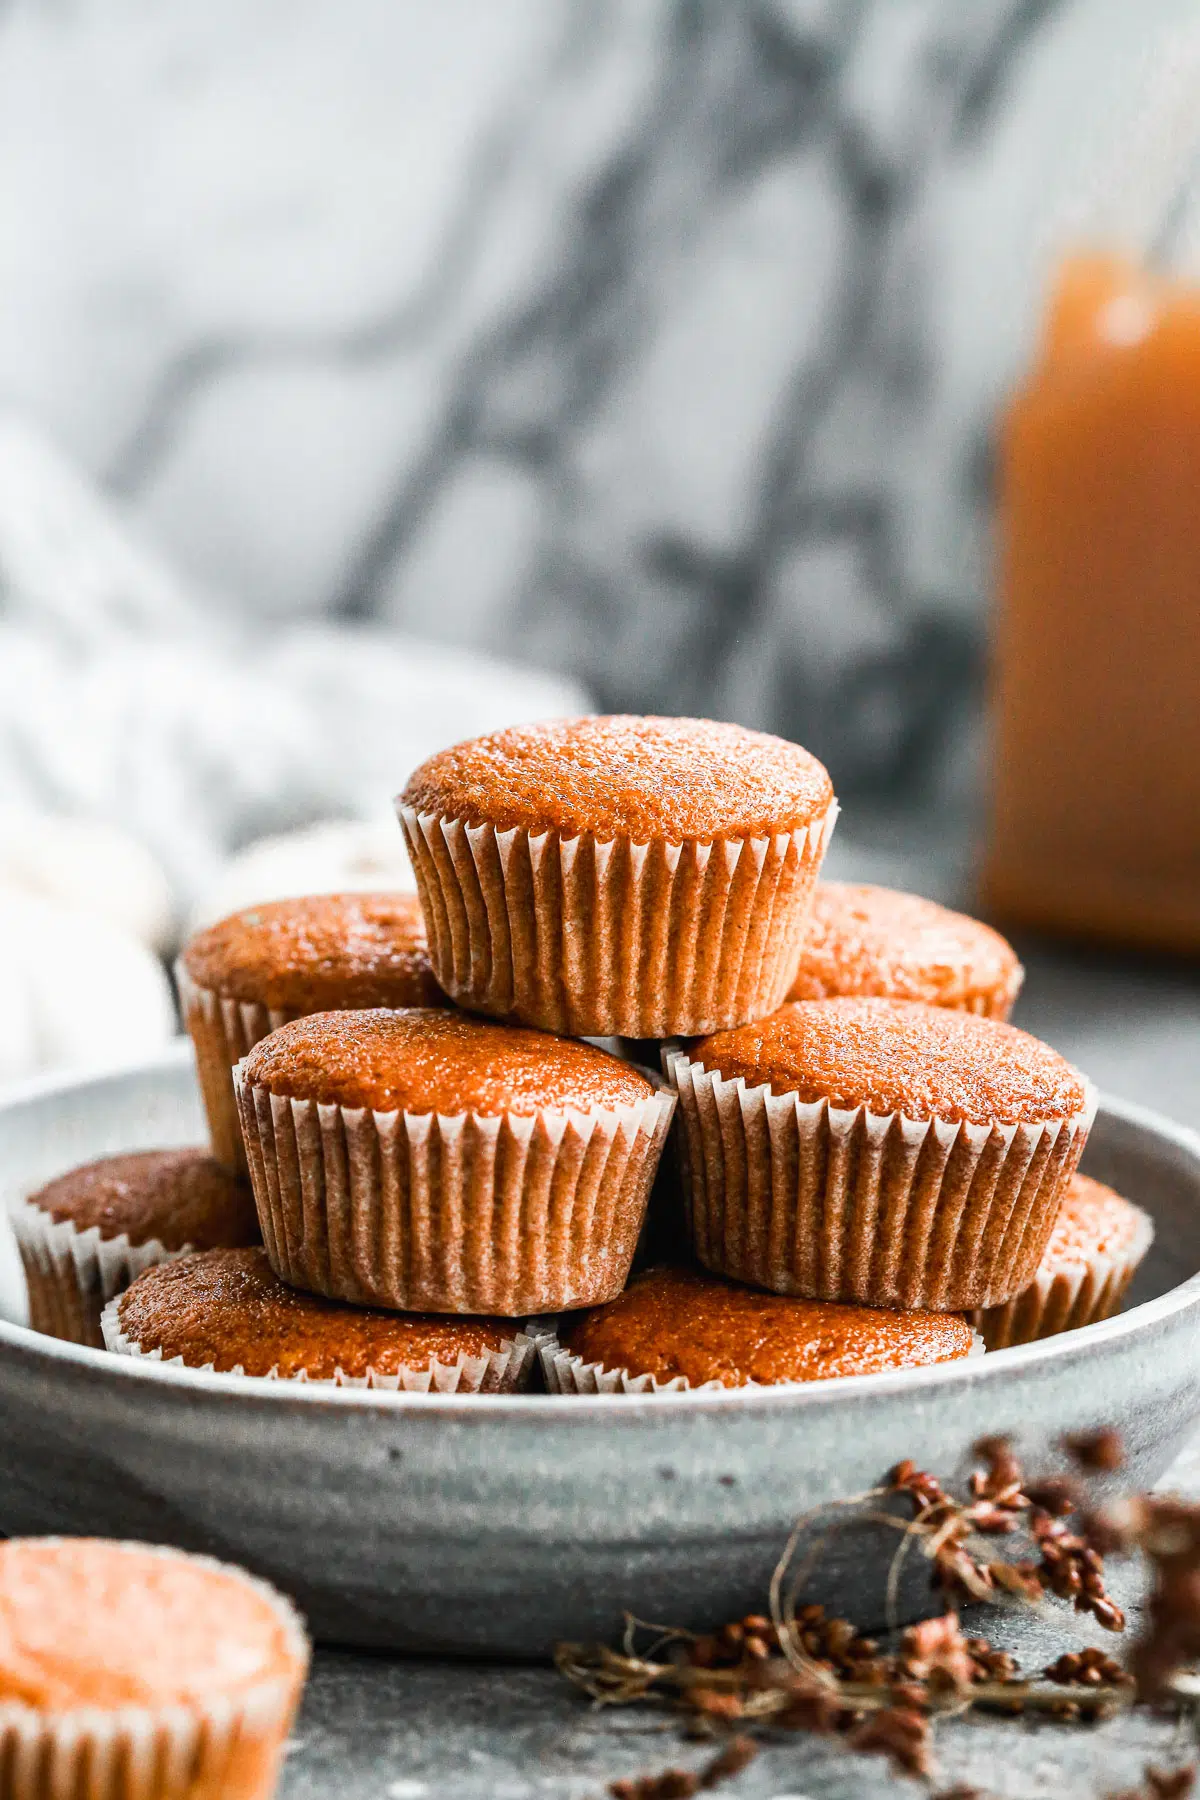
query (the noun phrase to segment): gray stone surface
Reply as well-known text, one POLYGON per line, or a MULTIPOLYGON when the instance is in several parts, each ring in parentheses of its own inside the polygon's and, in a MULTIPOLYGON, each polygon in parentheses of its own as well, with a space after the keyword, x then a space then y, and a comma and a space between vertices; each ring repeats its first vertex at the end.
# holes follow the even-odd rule
MULTIPOLYGON (((602 1800, 608 1782, 619 1776, 701 1764, 712 1751, 683 1741, 672 1718, 649 1707, 596 1712, 549 1670, 408 1662, 319 1653, 286 1773, 280 1800, 317 1800, 335 1794, 349 1800, 602 1800)), ((1091 1800, 1134 1782, 1148 1759, 1166 1767, 1186 1759, 1187 1745, 1172 1722, 1138 1714, 1095 1727, 981 1718, 943 1723, 938 1732, 938 1769, 944 1783, 969 1782, 996 1796, 1091 1800)), ((732 1800, 864 1800, 920 1791, 919 1786, 896 1778, 881 1760, 853 1756, 824 1740, 778 1733, 755 1764, 726 1790, 732 1800)), ((1034 1671, 1066 1648, 1085 1641, 1067 1610, 1055 1607, 1040 1615, 1010 1614, 979 1626, 1018 1655, 1023 1667, 1034 1671)))
MULTIPOLYGON (((649 1708, 597 1715, 549 1670, 381 1659, 320 1652, 282 1790, 284 1800, 496 1800, 599 1800, 613 1777, 703 1760, 704 1751, 681 1742, 672 1722, 649 1708)), ((1162 1108, 1185 1124, 1200 1125, 1200 974, 1181 965, 1117 959, 1022 944, 1030 980, 1019 1021, 1053 1040, 1113 1092, 1162 1108)), ((939 1765, 945 1783, 969 1782, 1012 1800, 1091 1800, 1134 1783, 1148 1760, 1167 1767, 1188 1759, 1190 1739, 1169 1722, 1140 1714, 1095 1727, 984 1719, 946 1723, 939 1731, 939 1765)), ((874 1759, 851 1757, 819 1739, 781 1737, 728 1791, 735 1800, 868 1800, 920 1791, 874 1759)), ((1008 1614, 989 1628, 1031 1670, 1082 1639, 1071 1613, 1057 1607, 1035 1614, 1008 1614)), ((1200 1446, 1178 1462, 1166 1485, 1200 1493, 1200 1446)))

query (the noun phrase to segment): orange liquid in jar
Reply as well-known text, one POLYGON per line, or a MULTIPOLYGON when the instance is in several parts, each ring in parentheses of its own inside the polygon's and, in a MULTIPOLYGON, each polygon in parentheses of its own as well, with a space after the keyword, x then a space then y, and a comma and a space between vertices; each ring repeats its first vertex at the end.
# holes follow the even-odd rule
POLYGON ((993 816, 984 883, 986 903, 1004 919, 1038 928, 1194 953, 1200 952, 1200 288, 1149 275, 1113 257, 1079 257, 1064 266, 1049 313, 1037 364, 1010 407, 1003 431, 999 514, 1000 577, 995 640, 993 816))

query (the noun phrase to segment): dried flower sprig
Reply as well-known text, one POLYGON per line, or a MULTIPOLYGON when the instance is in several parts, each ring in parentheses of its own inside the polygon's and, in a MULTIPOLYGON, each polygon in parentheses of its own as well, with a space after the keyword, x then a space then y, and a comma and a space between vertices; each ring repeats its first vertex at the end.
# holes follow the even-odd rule
POLYGON ((690 1800, 700 1792, 713 1789, 740 1773, 758 1755, 758 1746, 752 1738, 740 1736, 731 1739, 717 1755, 699 1772, 670 1768, 658 1774, 617 1780, 609 1785, 611 1800, 690 1800))
MULTIPOLYGON (((1012 1657, 979 1637, 966 1637, 953 1613, 908 1627, 894 1652, 884 1652, 846 1620, 827 1617, 819 1605, 799 1609, 795 1630, 806 1665, 800 1669, 781 1650, 781 1631, 766 1615, 754 1614, 702 1636, 647 1627, 630 1618, 622 1647, 560 1644, 555 1664, 567 1679, 603 1706, 655 1700, 681 1710, 692 1733, 748 1732, 768 1727, 837 1736, 852 1750, 886 1753, 903 1772, 924 1776, 932 1773, 932 1725, 935 1718, 979 1708, 1012 1714, 1033 1710, 1064 1718, 1095 1719, 1108 1716, 1132 1700, 1132 1680, 1107 1658, 1103 1667, 1088 1663, 1100 1680, 1064 1668, 1037 1680, 1024 1679, 1012 1657), (1064 1686, 1070 1675, 1079 1677, 1069 1693, 1064 1686)), ((630 1788, 627 1795, 644 1800, 643 1792, 630 1788)))
POLYGON ((1155 1702, 1186 1696, 1193 1701, 1200 1689, 1195 1676, 1186 1673, 1188 1665, 1200 1658, 1200 1505, 1170 1496, 1143 1495, 1108 1504, 1089 1515, 1085 1524, 1091 1541, 1106 1552, 1140 1552, 1150 1566, 1151 1580, 1145 1627, 1134 1648, 1129 1663, 1142 1701, 1155 1702))
MULTIPOLYGON (((914 1509, 910 1527, 926 1557, 933 1562, 935 1583, 952 1602, 993 1600, 1005 1594, 1034 1602, 1049 1594, 1073 1603, 1076 1610, 1092 1614, 1106 1630, 1121 1631, 1125 1622, 1123 1612, 1106 1592, 1102 1552, 1091 1538, 1084 1518, 1074 1530, 1066 1521, 1083 1503, 1078 1484, 1063 1477, 1029 1484, 1008 1440, 987 1436, 974 1447, 984 1466, 971 1474, 967 1499, 960 1499, 908 1460, 896 1466, 889 1477, 889 1491, 909 1495, 914 1509), (1022 1532, 1029 1538, 1037 1557, 997 1558, 981 1540, 1022 1532)), ((1079 1460, 1091 1457, 1093 1467, 1113 1467, 1112 1458, 1121 1452, 1114 1433, 1072 1441, 1079 1460)))
MULTIPOLYGON (((896 1650, 885 1652, 846 1619, 828 1617, 820 1606, 796 1604, 807 1570, 793 1567, 799 1540, 820 1515, 799 1520, 771 1581, 769 1613, 751 1614, 704 1635, 648 1625, 628 1616, 623 1647, 561 1644, 555 1653, 559 1671, 600 1705, 663 1701, 684 1713, 692 1736, 739 1732, 700 1773, 676 1769, 612 1785, 614 1800, 669 1800, 715 1787, 743 1768, 753 1750, 752 1732, 766 1727, 836 1735, 849 1749, 884 1753, 905 1773, 932 1775, 932 1721, 978 1707, 1012 1714, 1034 1709, 1065 1720, 1105 1718, 1133 1701, 1135 1678, 1112 1657, 1095 1649, 1064 1653, 1035 1680, 1022 1677, 1013 1658, 981 1638, 962 1635, 955 1602, 1063 1599, 1113 1632, 1123 1629, 1124 1615, 1105 1589, 1104 1552, 1139 1547, 1159 1563, 1159 1630, 1140 1646, 1147 1682, 1159 1681, 1193 1640, 1200 1655, 1200 1509, 1151 1501, 1088 1513, 1079 1481, 1061 1477, 1029 1484, 1008 1440, 992 1436, 976 1445, 979 1463, 960 1496, 909 1460, 897 1465, 884 1486, 829 1510, 878 1520, 903 1534, 889 1585, 889 1610, 894 1603, 901 1559, 914 1545, 927 1560, 952 1610, 903 1631, 896 1650), (1025 1536, 1032 1554, 1019 1558, 994 1555, 996 1537, 1025 1536), (874 1504, 899 1495, 910 1501, 911 1517, 902 1519, 874 1504), (1192 1612, 1185 1606, 1184 1575, 1195 1577, 1192 1612)), ((1072 1438, 1067 1446, 1081 1471, 1112 1473, 1121 1463, 1117 1434, 1104 1431, 1072 1438)), ((1146 1780, 1179 1779, 1148 1770, 1146 1780)))

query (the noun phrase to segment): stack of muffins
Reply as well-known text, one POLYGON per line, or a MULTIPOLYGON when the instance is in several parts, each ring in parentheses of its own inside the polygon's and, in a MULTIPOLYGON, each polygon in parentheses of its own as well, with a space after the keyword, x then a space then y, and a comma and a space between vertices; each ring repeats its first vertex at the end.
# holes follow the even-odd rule
POLYGON ((420 895, 337 896, 260 905, 197 935, 181 956, 180 990, 211 1130, 212 1150, 94 1164, 33 1195, 17 1221, 37 1323, 70 1336, 100 1327, 111 1350, 245 1374, 460 1392, 522 1388, 539 1370, 554 1393, 635 1392, 802 1381, 940 1362, 1086 1323, 1114 1309, 1150 1237, 1139 1210, 1075 1173, 1095 1105, 1088 1081, 1048 1047, 1006 1023, 1022 974, 1011 948, 987 927, 906 895, 817 883, 837 809, 827 771, 798 745, 728 725, 686 719, 589 718, 498 732, 442 752, 415 772, 397 804, 420 895), (629 1280, 639 1244, 656 1243, 660 1261, 629 1280), (212 1206, 184 1205, 185 1184, 212 1187, 212 1206), (660 1163, 673 1117, 676 1154, 660 1163))

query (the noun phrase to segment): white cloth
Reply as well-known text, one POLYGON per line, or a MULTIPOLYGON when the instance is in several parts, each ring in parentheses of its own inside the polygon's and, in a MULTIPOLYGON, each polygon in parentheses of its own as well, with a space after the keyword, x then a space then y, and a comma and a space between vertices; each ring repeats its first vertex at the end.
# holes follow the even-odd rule
POLYGON ((259 622, 237 627, 227 613, 186 592, 163 565, 134 542, 95 492, 21 420, 0 417, 0 805, 36 806, 120 825, 154 851, 168 872, 181 910, 210 885, 232 850, 264 834, 330 817, 381 816, 414 764, 447 743, 515 720, 587 710, 589 697, 574 683, 375 629, 259 622))

